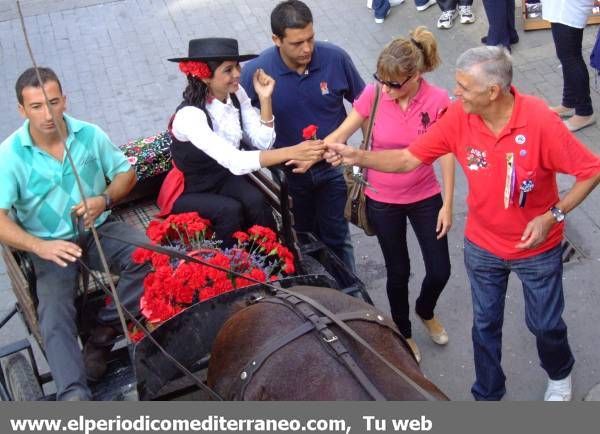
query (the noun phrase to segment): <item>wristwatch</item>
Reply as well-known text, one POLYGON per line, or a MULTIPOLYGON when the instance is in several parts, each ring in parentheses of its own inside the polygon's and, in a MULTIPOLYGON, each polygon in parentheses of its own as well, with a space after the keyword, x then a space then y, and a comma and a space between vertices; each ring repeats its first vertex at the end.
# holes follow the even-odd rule
POLYGON ((566 216, 564 212, 560 209, 554 206, 550 209, 550 210, 555 220, 560 223, 560 222, 564 221, 566 216))
POLYGON ((107 210, 111 209, 111 208, 113 204, 112 200, 108 194, 107 193, 103 193, 99 196, 101 196, 104 198, 105 202, 105 209, 107 210))

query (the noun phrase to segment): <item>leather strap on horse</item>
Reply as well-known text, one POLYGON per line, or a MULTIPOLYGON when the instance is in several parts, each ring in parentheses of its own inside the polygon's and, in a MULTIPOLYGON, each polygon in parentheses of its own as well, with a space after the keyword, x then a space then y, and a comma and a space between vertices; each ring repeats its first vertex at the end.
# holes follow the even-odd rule
POLYGON ((320 317, 307 303, 292 295, 279 291, 274 295, 276 296, 258 300, 258 302, 272 303, 284 306, 292 311, 301 319, 308 320, 287 334, 270 340, 258 351, 258 356, 252 358, 231 386, 229 395, 234 399, 243 399, 246 388, 254 375, 267 358, 271 356, 273 353, 294 340, 310 331, 315 330, 319 335, 319 341, 336 356, 372 398, 377 401, 386 400, 384 396, 370 380, 355 361, 345 346, 328 326, 327 318, 320 317))
POLYGON ((387 366, 390 370, 401 378, 408 384, 416 390, 427 400, 433 401, 437 400, 434 396, 429 393, 403 372, 401 371, 374 349, 360 336, 342 321, 337 318, 332 312, 313 299, 288 289, 278 288, 272 284, 254 279, 249 276, 245 276, 232 270, 221 267, 182 253, 149 243, 145 243, 132 240, 125 240, 103 232, 104 237, 167 255, 180 259, 205 265, 231 274, 265 286, 272 290, 274 294, 280 291, 293 295, 310 305, 325 316, 329 318, 348 335, 370 352, 387 366))

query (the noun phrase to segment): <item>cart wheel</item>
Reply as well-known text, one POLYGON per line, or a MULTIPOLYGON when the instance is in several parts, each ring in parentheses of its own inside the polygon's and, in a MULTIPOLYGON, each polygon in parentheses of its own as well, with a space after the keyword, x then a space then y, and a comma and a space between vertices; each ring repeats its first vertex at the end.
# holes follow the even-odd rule
POLYGON ((14 401, 35 401, 41 399, 43 395, 42 389, 35 376, 30 363, 24 355, 20 353, 16 353, 6 358, 3 364, 6 379, 8 387, 14 401))

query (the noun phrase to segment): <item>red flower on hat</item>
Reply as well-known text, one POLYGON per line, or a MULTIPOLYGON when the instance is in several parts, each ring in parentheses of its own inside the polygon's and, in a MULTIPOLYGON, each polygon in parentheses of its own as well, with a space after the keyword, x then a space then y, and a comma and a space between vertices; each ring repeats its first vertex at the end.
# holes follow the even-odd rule
POLYGON ((183 62, 179 62, 179 68, 184 74, 192 76, 199 79, 208 78, 212 77, 212 72, 206 63, 198 61, 185 61, 183 62))

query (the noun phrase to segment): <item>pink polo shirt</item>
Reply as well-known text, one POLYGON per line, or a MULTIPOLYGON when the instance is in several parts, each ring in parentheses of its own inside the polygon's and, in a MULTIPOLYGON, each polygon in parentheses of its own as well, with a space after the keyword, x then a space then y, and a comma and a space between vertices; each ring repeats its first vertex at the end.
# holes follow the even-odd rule
MULTIPOLYGON (((396 102, 385 93, 382 93, 377 111, 373 128, 372 150, 376 152, 381 150, 406 148, 421 135, 437 120, 440 113, 449 105, 450 101, 446 90, 431 85, 422 78, 419 90, 409 104, 406 111, 402 110, 396 102)), ((365 194, 372 199, 381 202, 397 204, 405 204, 417 202, 440 193, 441 189, 431 165, 422 165, 408 173, 385 173, 370 169, 367 173, 367 179, 376 191, 372 189, 366 189, 365 194)), ((375 89, 374 84, 368 84, 354 104, 354 108, 364 119, 369 116, 374 99, 375 89)))

